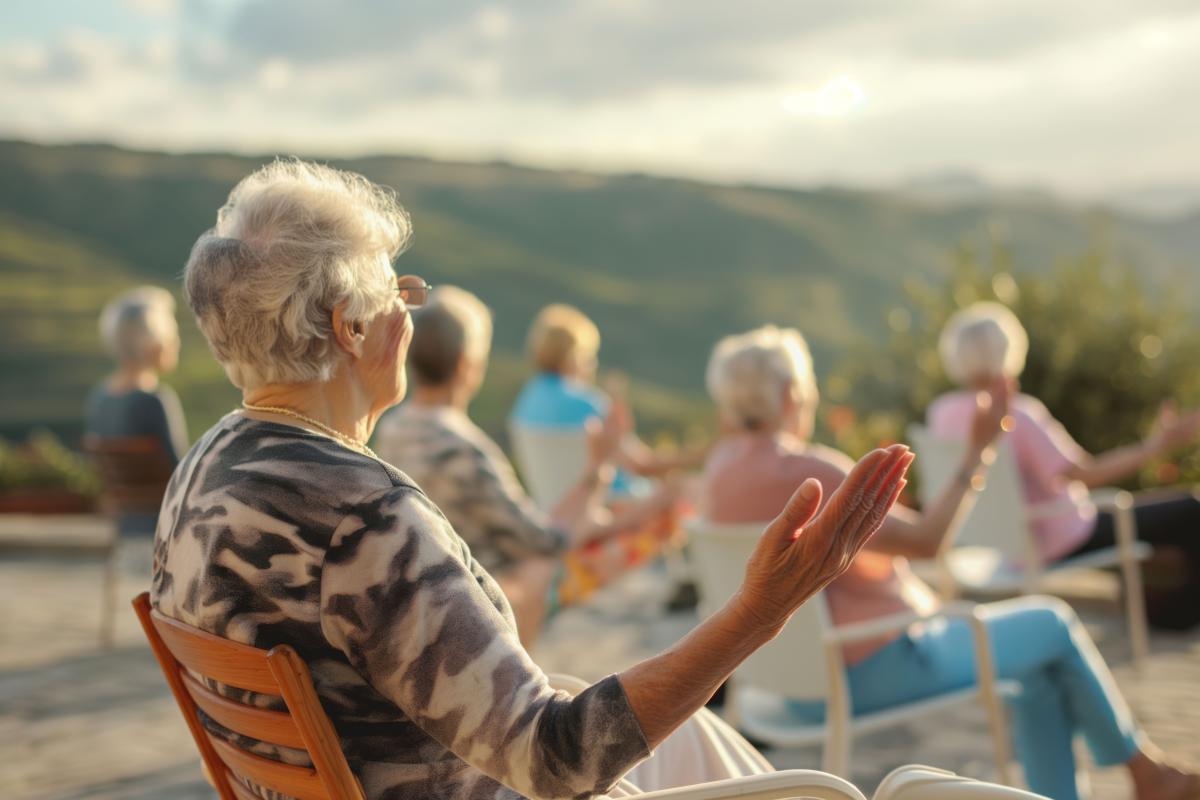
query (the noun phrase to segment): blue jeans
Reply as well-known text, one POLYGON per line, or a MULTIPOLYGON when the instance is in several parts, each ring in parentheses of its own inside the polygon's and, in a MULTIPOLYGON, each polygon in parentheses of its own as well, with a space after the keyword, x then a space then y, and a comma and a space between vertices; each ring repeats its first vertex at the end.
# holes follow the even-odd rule
MULTIPOLYGON (((1099 652, 1071 608, 1057 599, 1030 597, 986 605, 985 621, 991 640, 997 677, 1019 683, 1021 692, 1011 699, 1016 750, 1031 790, 1056 800, 1077 800, 1076 770, 1072 747, 1074 736, 1083 735, 1098 766, 1127 763, 1138 749, 1138 730, 1099 652)), ((972 631, 967 621, 959 619, 942 619, 894 641, 848 670, 848 684, 855 714, 869 713, 973 685, 976 680, 972 631)))

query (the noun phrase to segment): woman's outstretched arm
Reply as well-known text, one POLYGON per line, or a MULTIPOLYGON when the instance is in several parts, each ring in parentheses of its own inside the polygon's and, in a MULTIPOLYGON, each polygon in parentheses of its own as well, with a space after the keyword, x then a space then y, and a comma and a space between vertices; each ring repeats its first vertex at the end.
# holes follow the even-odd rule
POLYGON ((820 513, 822 491, 819 482, 810 478, 800 486, 779 516, 768 526, 749 561, 741 589, 725 606, 664 653, 635 665, 618 676, 649 746, 655 747, 705 703, 746 657, 776 636, 796 609, 843 572, 881 523, 906 483, 904 477, 913 455, 903 445, 869 453, 852 470, 820 513))

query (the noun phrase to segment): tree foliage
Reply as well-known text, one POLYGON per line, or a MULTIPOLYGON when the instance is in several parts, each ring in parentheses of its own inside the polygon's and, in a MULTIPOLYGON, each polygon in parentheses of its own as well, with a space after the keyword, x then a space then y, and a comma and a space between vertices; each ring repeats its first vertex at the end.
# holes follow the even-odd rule
MULTIPOLYGON (((1135 269, 1096 250, 1036 273, 1016 271, 1006 248, 996 245, 985 258, 966 246, 955 251, 949 279, 938 283, 911 280, 905 284, 905 301, 888 312, 889 339, 882 343, 862 343, 826 382, 825 431, 843 448, 857 454, 883 441, 903 439, 907 425, 923 420, 930 401, 951 387, 937 353, 937 338, 950 315, 978 300, 996 300, 1012 308, 1029 332, 1030 349, 1020 389, 1040 399, 1088 451, 1095 452, 1133 442, 1147 433, 1163 400, 1174 399, 1186 408, 1200 404, 1200 332, 1196 312, 1166 286, 1153 292, 1135 269)), ((1200 459, 1194 451, 1175 455, 1171 463, 1151 464, 1130 486, 1200 480, 1200 459)))

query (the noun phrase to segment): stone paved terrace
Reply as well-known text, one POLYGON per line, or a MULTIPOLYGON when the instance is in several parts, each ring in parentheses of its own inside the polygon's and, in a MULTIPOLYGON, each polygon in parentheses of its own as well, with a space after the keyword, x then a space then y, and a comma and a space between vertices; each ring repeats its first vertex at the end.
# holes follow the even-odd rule
MULTIPOLYGON (((51 552, 4 555, 0 549, 0 796, 13 800, 40 798, 120 798, 127 800, 206 800, 215 796, 203 782, 192 743, 131 613, 122 602, 116 648, 105 651, 96 647, 101 571, 97 560, 51 552)), ((619 669, 669 644, 695 624, 694 614, 661 614, 662 579, 646 570, 599 594, 589 606, 561 613, 537 648, 536 656, 545 668, 595 678, 619 669)), ((1111 606, 1089 602, 1081 610, 1145 727, 1161 745, 1195 762, 1200 761, 1200 633, 1187 636, 1154 636, 1152 660, 1144 676, 1132 674, 1121 626, 1111 606)), ((851 779, 868 794, 889 769, 901 763, 924 762, 985 779, 992 771, 985 725, 980 709, 966 705, 905 727, 866 736, 855 743, 851 779)), ((1094 797, 1111 800, 1130 796, 1121 769, 1091 770, 1094 797)), ((818 767, 819 750, 770 750, 767 755, 778 767, 818 767)), ((140 591, 142 580, 127 574, 121 592, 123 600, 140 591)))

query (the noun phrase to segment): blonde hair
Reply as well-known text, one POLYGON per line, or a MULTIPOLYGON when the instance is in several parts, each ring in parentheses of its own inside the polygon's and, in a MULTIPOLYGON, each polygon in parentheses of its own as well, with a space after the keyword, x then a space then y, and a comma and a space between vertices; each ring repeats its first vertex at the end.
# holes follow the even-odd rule
POLYGON ((242 388, 269 383, 290 383, 330 379, 338 357, 333 341, 331 315, 334 307, 344 303, 347 321, 367 321, 396 300, 389 263, 405 249, 411 239, 411 220, 390 190, 375 185, 360 175, 298 160, 278 161, 260 168, 238 183, 218 213, 216 226, 199 237, 184 268, 187 299, 208 342, 233 383, 242 388))
POLYGON ((148 351, 154 346, 163 344, 167 338, 179 335, 174 315, 176 306, 174 298, 166 289, 154 286, 141 286, 125 292, 111 300, 104 308, 99 318, 99 329, 102 340, 113 355, 121 362, 137 362, 145 358, 148 351))
POLYGON ((600 334, 595 324, 577 308, 563 304, 553 304, 546 307, 535 317, 528 335, 527 346, 530 354, 539 370, 544 372, 565 373, 574 364, 596 357, 600 344, 600 334))
POLYGON ((1003 305, 993 302, 978 302, 955 313, 946 324, 939 338, 939 351, 944 369, 951 379, 962 386, 999 377, 1017 377, 1023 371, 1028 351, 1028 335, 1014 313, 1003 305))
POLYGON ((724 338, 714 347, 706 372, 706 383, 709 393, 720 410, 746 429, 759 430, 777 425, 782 421, 785 392, 793 391, 802 406, 816 402, 817 390, 810 352, 802 335, 797 330, 769 325, 745 333, 724 338))
POLYGON ((431 292, 428 302, 414 313, 414 333, 408 352, 407 362, 416 381, 427 386, 440 386, 450 381, 464 355, 475 360, 485 359, 490 351, 492 335, 492 315, 486 305, 474 294, 454 286, 439 286, 431 292))

